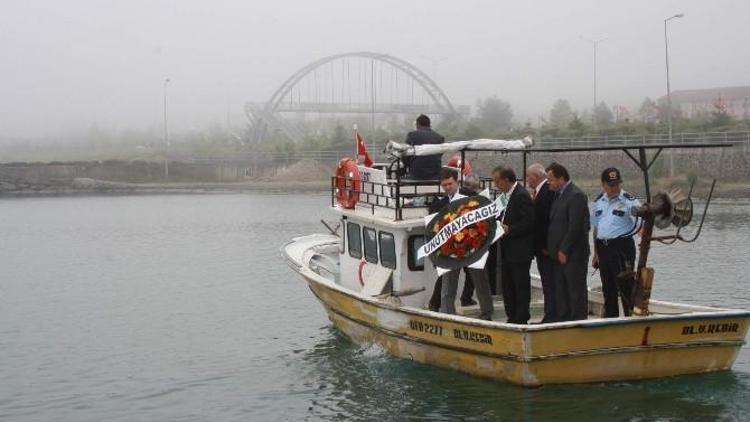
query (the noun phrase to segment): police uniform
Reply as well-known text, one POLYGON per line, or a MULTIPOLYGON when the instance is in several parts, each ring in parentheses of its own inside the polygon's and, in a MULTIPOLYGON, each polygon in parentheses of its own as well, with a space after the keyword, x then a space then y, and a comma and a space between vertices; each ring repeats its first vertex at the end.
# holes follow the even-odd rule
MULTIPOLYGON (((605 318, 619 317, 618 297, 620 295, 625 315, 629 317, 632 307, 632 294, 633 284, 632 280, 624 278, 618 281, 618 275, 625 271, 633 271, 635 260, 635 245, 632 237, 638 229, 639 219, 631 215, 631 209, 640 205, 639 201, 628 192, 622 190, 617 197, 611 199, 603 192, 595 199, 593 210, 591 214, 591 225, 596 228, 596 235, 595 246, 599 261, 599 268, 605 304, 605 318)), ((610 167, 602 173, 602 182, 615 185, 622 183, 619 170, 610 167)))

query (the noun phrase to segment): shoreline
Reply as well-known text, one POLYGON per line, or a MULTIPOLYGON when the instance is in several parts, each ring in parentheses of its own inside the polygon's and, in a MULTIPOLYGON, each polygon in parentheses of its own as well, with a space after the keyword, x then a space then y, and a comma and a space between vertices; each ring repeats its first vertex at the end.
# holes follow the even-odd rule
POLYGON ((64 197, 87 196, 108 196, 190 194, 218 194, 252 192, 269 192, 292 193, 298 192, 309 193, 319 193, 328 192, 330 188, 330 182, 320 182, 320 181, 292 183, 286 182, 262 181, 230 183, 193 183, 187 182, 165 183, 129 183, 102 181, 89 179, 82 183, 78 183, 47 185, 36 185, 10 190, 0 189, 0 198, 64 197))
MULTIPOLYGON (((9 189, 5 186, 0 185, 0 199, 11 198, 101 196, 190 194, 219 194, 253 192, 299 193, 314 193, 321 194, 330 192, 330 181, 309 181, 303 182, 271 181, 267 180, 247 182, 186 182, 164 183, 137 183, 115 182, 90 179, 75 179, 71 182, 30 184, 9 189)), ((726 200, 730 201, 745 200, 750 201, 750 183, 724 183, 718 182, 712 199, 719 201, 726 200)), ((596 181, 578 180, 578 184, 592 199, 601 191, 596 181)), ((657 180, 652 183, 652 192, 663 190, 669 191, 675 182, 668 180, 657 180)), ((709 186, 705 183, 698 183, 695 188, 694 197, 699 200, 707 197, 709 186)))

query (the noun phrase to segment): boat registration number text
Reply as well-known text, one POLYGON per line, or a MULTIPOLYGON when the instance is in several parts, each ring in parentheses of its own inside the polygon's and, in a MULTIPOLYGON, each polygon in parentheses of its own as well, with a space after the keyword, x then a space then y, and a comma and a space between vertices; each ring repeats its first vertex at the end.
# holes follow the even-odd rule
MULTIPOLYGON (((464 329, 453 329, 453 338, 464 341, 467 341, 484 344, 493 344, 492 336, 491 335, 464 329)), ((435 324, 414 320, 410 320, 409 323, 412 330, 422 333, 430 334, 438 336, 443 336, 443 328, 440 324, 435 324)))
POLYGON ((443 331, 443 327, 439 325, 435 324, 427 323, 420 321, 410 320, 410 328, 413 330, 429 334, 437 335, 438 336, 442 336, 443 331))

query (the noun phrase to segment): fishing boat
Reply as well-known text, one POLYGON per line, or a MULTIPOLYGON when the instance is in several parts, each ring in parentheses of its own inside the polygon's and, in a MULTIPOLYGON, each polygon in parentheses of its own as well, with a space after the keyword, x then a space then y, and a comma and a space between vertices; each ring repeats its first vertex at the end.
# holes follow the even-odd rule
MULTIPOLYGON (((425 149, 392 143, 389 149, 393 161, 378 168, 365 167, 343 159, 331 181, 330 209, 338 215, 338 227, 326 233, 296 237, 281 248, 287 264, 303 278, 314 296, 319 300, 333 325, 359 344, 377 344, 392 356, 529 387, 551 384, 603 382, 643 379, 730 370, 745 340, 750 319, 750 311, 691 305, 649 299, 654 270, 647 263, 649 243, 694 242, 680 231, 692 218, 692 192, 678 200, 663 192, 651 196, 648 170, 661 151, 674 146, 666 144, 622 145, 580 148, 535 148, 528 139, 517 141, 454 142, 441 145, 439 152, 460 154, 459 170, 463 170, 467 151, 522 154, 524 169, 529 156, 539 152, 560 154, 590 151, 623 151, 643 173, 645 189, 639 263, 635 272, 637 312, 627 317, 603 318, 603 296, 598 290, 589 290, 589 312, 586 320, 538 324, 543 314, 543 297, 539 277, 532 273, 531 325, 506 323, 501 298, 494 297, 494 320, 478 320, 478 306, 458 307, 455 315, 430 311, 426 304, 437 279, 433 260, 420 258, 418 252, 430 235, 425 226, 426 204, 441 194, 438 182, 411 181, 402 177, 400 157, 436 153, 436 149, 425 149), (663 228, 672 223, 677 231, 665 236, 654 236, 653 227, 663 228)), ((728 146, 694 144, 679 148, 708 148, 728 146)), ((705 218, 713 187, 702 213, 705 218)), ((482 179, 483 185, 490 186, 489 179, 482 179)))

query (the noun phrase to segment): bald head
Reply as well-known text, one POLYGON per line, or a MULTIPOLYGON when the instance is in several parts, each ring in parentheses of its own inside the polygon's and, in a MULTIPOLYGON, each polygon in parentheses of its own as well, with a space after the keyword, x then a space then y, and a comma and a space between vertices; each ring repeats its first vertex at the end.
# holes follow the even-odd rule
POLYGON ((536 189, 538 185, 546 179, 546 175, 545 168, 542 164, 538 163, 532 163, 526 170, 526 179, 528 184, 532 189, 536 189))

